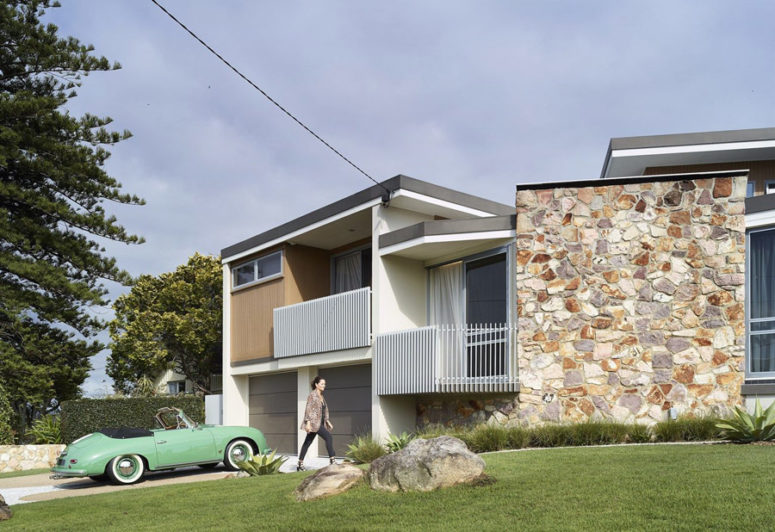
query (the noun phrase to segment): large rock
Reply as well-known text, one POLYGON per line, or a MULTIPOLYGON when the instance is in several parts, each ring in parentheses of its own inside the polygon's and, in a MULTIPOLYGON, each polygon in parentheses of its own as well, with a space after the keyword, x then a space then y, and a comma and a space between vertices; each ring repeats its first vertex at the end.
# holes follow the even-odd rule
POLYGON ((306 501, 325 497, 341 493, 349 489, 362 479, 366 472, 352 464, 344 463, 342 464, 333 464, 318 470, 313 474, 305 478, 299 486, 295 489, 295 494, 298 501, 306 501))
POLYGON ((419 439, 413 440, 402 450, 379 458, 372 463, 368 473, 371 489, 389 491, 428 491, 443 487, 472 482, 483 473, 485 463, 479 456, 469 450, 461 440, 447 436, 443 436, 429 440, 419 439))
POLYGON ((12 512, 9 506, 5 502, 4 498, 0 494, 0 521, 8 520, 13 516, 12 512))

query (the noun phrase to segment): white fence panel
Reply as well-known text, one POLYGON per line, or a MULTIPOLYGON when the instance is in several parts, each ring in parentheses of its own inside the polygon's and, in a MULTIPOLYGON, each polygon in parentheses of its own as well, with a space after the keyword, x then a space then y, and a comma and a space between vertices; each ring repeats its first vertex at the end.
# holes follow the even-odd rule
POLYGON ((371 292, 369 287, 274 309, 274 357, 278 358, 369 346, 371 342, 371 292))

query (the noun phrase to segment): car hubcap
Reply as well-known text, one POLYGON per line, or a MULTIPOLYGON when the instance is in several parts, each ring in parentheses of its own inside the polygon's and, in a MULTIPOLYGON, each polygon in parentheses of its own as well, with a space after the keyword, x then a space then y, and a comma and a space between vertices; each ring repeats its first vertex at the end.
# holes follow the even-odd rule
POLYGON ((233 450, 232 451, 232 459, 236 462, 244 461, 246 457, 246 452, 243 446, 235 446, 233 450))
POLYGON ((134 461, 128 458, 123 458, 125 459, 120 460, 118 466, 119 471, 122 476, 128 477, 132 475, 136 470, 136 465, 134 461))

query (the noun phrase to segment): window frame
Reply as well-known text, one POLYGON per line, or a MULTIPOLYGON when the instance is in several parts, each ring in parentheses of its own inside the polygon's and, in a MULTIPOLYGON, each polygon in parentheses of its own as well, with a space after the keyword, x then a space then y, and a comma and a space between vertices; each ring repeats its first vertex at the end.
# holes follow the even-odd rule
MULTIPOLYGON (((760 371, 754 372, 751 367, 753 361, 751 347, 751 338, 752 334, 751 327, 751 266, 752 254, 751 247, 747 244, 745 256, 745 381, 767 380, 775 378, 775 371, 760 371)), ((746 231, 746 242, 750 243, 750 235, 754 233, 771 232, 775 232, 775 226, 771 225, 761 227, 751 228, 746 231)), ((770 330, 757 331, 755 335, 771 334, 775 334, 775 326, 770 330)), ((758 318, 764 321, 775 317, 771 318, 758 318)))
POLYGON ((243 262, 231 268, 231 285, 232 291, 239 290, 274 280, 284 275, 284 269, 283 250, 277 250, 277 251, 243 262), (278 254, 280 258, 280 271, 264 277, 258 277, 258 263, 278 254), (236 270, 252 264, 253 266, 253 280, 246 283, 236 284, 237 279, 236 270))

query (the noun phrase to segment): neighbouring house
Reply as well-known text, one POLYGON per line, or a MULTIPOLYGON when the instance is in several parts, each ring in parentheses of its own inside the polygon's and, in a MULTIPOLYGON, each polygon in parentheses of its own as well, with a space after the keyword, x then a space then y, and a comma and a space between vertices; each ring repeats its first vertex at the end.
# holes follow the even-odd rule
MULTIPOLYGON (((195 393, 196 389, 192 380, 187 379, 185 375, 178 373, 173 369, 166 369, 158 374, 153 380, 155 388, 164 394, 175 395, 183 393, 195 393)), ((214 394, 218 394, 222 393, 222 376, 220 372, 222 361, 218 360, 218 370, 211 375, 210 389, 210 393, 214 394)))
POLYGON ((600 180, 517 185, 516 203, 498 203, 400 175, 222 250, 224 273, 223 423, 255 426, 264 431, 272 447, 294 453, 303 434, 299 429, 310 382, 318 374, 327 379, 336 448, 341 453, 352 436, 369 432, 380 438, 429 423, 543 423, 601 418, 650 423, 681 413, 724 412, 752 395, 774 396, 775 348, 769 347, 775 332, 775 304, 771 303, 770 229, 770 175, 775 189, 775 129, 612 139, 600 180))

